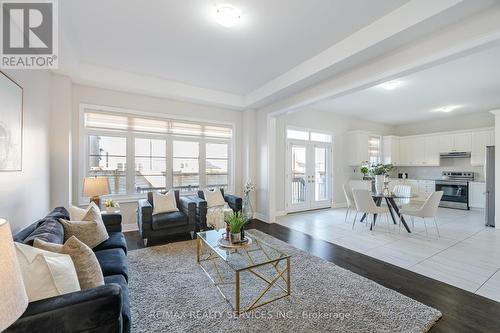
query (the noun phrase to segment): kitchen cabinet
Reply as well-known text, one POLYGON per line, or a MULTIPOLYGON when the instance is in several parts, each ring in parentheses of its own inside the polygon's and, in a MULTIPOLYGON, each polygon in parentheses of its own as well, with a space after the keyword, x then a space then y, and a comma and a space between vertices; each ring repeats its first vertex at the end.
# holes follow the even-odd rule
POLYGON ((472 132, 472 140, 471 163, 472 166, 484 166, 485 160, 486 146, 494 145, 494 130, 485 130, 483 131, 478 131, 472 132))
POLYGON ((431 180, 427 180, 405 179, 389 179, 389 190, 393 192, 395 185, 401 185, 410 186, 412 194, 419 194, 425 197, 429 196, 429 195, 435 191, 435 181, 431 180))
POLYGON ((391 164, 397 167, 400 163, 399 157, 400 150, 399 137, 395 136, 383 136, 382 139, 382 163, 387 164, 391 164))
POLYGON ((485 183, 483 182, 469 182, 469 206, 472 208, 485 208, 485 199, 486 201, 485 193, 486 189, 485 188, 485 183))
POLYGON ((364 161, 368 161, 369 158, 368 153, 368 147, 369 133, 362 131, 351 131, 353 132, 348 132, 347 136, 348 158, 348 162, 349 166, 360 166, 364 161))
POLYGON ((456 133, 440 135, 439 138, 439 153, 458 152, 471 152, 472 148, 472 132, 467 132, 465 133, 456 133))
POLYGON ((417 137, 410 137, 400 138, 400 158, 399 165, 404 166, 439 166, 439 153, 436 148, 436 137, 419 136, 417 137))
POLYGON ((426 166, 439 166, 440 164, 439 146, 438 145, 439 137, 437 136, 425 136, 423 142, 424 140, 424 158, 423 165, 426 166))

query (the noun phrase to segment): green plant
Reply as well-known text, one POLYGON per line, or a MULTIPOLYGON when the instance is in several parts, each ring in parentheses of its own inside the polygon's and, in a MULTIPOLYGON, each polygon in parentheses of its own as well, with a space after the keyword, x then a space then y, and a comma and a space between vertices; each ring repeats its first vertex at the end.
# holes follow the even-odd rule
POLYGON ((229 225, 230 231, 232 234, 240 233, 242 228, 246 222, 246 220, 244 216, 243 216, 241 212, 233 212, 228 216, 227 223, 229 225))
POLYGON ((370 168, 373 175, 385 175, 389 173, 394 167, 392 164, 372 164, 370 168))
POLYGON ((369 173, 369 168, 365 166, 362 166, 360 169, 361 173, 365 176, 369 173))

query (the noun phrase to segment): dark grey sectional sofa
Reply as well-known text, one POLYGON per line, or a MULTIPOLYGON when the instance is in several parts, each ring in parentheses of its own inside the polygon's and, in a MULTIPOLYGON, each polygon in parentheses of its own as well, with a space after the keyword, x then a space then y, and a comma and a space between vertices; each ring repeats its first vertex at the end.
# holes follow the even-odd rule
MULTIPOLYGON (((106 285, 33 302, 31 302, 24 314, 4 332, 130 332, 131 320, 129 303, 127 247, 125 238, 121 228, 121 216, 116 214, 104 214, 103 219, 110 238, 93 249, 102 269, 106 285)), ((13 236, 15 241, 31 245, 35 237, 47 241, 62 244, 64 240, 64 230, 58 220, 60 218, 69 219, 69 214, 65 208, 58 207, 45 217, 22 230, 13 236)))

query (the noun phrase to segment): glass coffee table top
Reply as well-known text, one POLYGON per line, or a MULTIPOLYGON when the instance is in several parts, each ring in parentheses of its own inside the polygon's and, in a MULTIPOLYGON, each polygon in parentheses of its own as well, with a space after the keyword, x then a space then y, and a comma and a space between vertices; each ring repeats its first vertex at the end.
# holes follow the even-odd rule
POLYGON ((247 232, 244 234, 252 239, 251 244, 236 248, 226 248, 219 245, 218 240, 223 237, 225 237, 225 230, 221 229, 219 230, 211 230, 197 233, 197 235, 200 239, 235 271, 239 271, 254 267, 261 266, 280 259, 288 258, 290 256, 276 249, 252 234, 247 232))

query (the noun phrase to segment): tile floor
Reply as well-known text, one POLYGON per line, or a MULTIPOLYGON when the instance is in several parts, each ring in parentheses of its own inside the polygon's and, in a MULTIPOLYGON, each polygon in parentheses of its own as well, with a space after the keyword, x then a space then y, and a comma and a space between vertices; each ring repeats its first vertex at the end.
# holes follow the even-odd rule
POLYGON ((420 219, 415 219, 415 232, 411 234, 391 223, 388 225, 384 217, 377 221, 377 225, 372 232, 362 223, 357 222, 352 230, 353 213, 345 222, 345 209, 334 209, 297 213, 279 217, 277 223, 327 241, 390 263, 500 302, 500 230, 484 226, 484 212, 479 210, 465 211, 441 208, 438 212, 438 224, 441 237, 437 237, 436 230, 432 221, 427 222, 428 236, 420 219))

